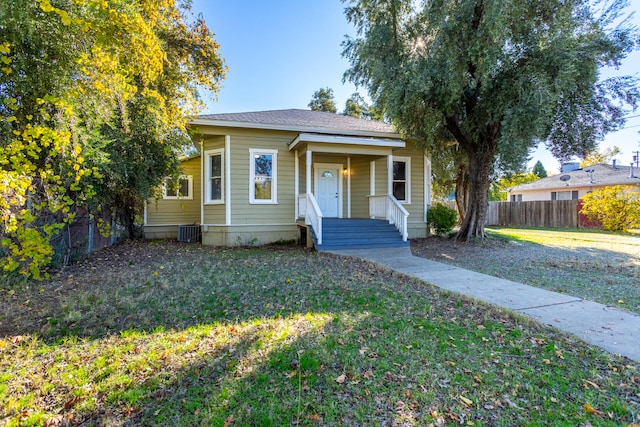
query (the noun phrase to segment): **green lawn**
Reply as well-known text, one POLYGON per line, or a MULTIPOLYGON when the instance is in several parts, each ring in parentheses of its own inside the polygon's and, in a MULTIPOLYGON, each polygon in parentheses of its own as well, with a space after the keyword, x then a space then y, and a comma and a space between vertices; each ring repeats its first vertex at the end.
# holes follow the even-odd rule
POLYGON ((488 227, 486 240, 467 243, 457 243, 450 239, 434 237, 412 241, 412 250, 416 255, 514 281, 633 311, 640 313, 640 234, 614 233, 588 229, 571 230, 532 228, 488 227))
POLYGON ((61 274, 49 283, 32 283, 24 288, 0 290, 3 313, 0 318, 0 329, 6 336, 0 340, 0 424, 5 425, 159 425, 187 426, 376 425, 462 425, 477 426, 600 425, 623 426, 640 422, 640 365, 593 348, 573 338, 511 313, 442 292, 431 286, 359 261, 294 249, 217 249, 166 242, 133 242, 105 251, 61 274))

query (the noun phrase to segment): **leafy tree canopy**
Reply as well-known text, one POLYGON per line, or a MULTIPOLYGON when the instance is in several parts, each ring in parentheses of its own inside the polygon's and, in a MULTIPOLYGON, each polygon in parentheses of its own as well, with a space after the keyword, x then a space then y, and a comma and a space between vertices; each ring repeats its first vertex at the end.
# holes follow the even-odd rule
POLYGON ((345 76, 357 85, 366 87, 378 110, 383 111, 406 137, 419 141, 424 148, 438 149, 442 141, 454 139, 467 156, 469 172, 469 195, 466 214, 457 237, 461 240, 484 235, 484 230, 490 173, 496 163, 503 169, 523 164, 531 149, 543 141, 557 158, 588 152, 609 131, 619 128, 623 124, 626 104, 635 105, 639 95, 635 77, 621 77, 599 80, 599 68, 605 66, 617 66, 628 53, 637 48, 638 32, 625 21, 617 25, 627 4, 626 0, 613 0, 598 9, 598 15, 585 0, 463 0, 454 2, 442 0, 343 0, 347 3, 346 16, 357 28, 357 36, 344 41, 344 54, 352 64, 345 76))
POLYGON ((606 164, 611 162, 614 157, 620 154, 620 150, 618 146, 614 146, 601 151, 594 150, 587 153, 580 165, 582 168, 593 165, 598 164, 606 164))
POLYGON ((544 178, 548 177, 547 172, 542 163, 539 159, 534 166, 531 172, 540 178, 544 178))
POLYGON ((308 105, 312 111, 321 111, 335 113, 337 112, 333 91, 333 89, 329 88, 322 88, 313 93, 312 99, 308 105))
POLYGON ((18 271, 38 277, 51 259, 50 239, 64 224, 73 221, 77 209, 114 209, 113 214, 125 217, 131 223, 136 208, 168 174, 177 174, 177 155, 188 141, 186 130, 186 116, 196 113, 201 105, 197 86, 216 92, 226 70, 213 35, 202 19, 192 17, 188 0, 177 3, 173 0, 40 0, 34 1, 4 0, 0 12, 0 117, 0 266, 6 271, 18 271))
POLYGON ((369 118, 368 106, 363 97, 357 92, 351 95, 347 100, 342 114, 348 116, 359 118, 369 118))
POLYGON ((489 200, 494 201, 506 201, 508 198, 507 190, 518 185, 539 180, 541 177, 533 172, 523 172, 514 174, 500 178, 497 182, 493 182, 490 186, 489 191, 489 200))

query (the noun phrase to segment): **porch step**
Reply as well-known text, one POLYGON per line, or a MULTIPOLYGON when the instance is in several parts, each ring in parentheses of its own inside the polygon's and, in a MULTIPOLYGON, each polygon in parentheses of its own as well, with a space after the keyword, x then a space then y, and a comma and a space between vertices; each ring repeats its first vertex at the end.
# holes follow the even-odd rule
POLYGON ((402 247, 409 246, 409 241, 403 241, 401 234, 395 227, 386 220, 368 219, 336 219, 331 218, 323 220, 323 243, 318 246, 316 236, 314 230, 312 230, 315 245, 318 251, 356 249, 402 247))

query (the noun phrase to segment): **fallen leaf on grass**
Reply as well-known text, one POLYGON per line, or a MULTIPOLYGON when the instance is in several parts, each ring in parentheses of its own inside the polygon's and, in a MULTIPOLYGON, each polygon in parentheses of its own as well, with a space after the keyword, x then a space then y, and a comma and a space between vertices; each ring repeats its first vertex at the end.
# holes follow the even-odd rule
POLYGON ((346 376, 347 375, 343 374, 341 375, 335 379, 336 383, 341 384, 343 384, 346 380, 346 376))
POLYGON ((518 409, 523 409, 513 402, 512 402, 508 396, 504 395, 503 398, 504 402, 506 402, 511 408, 518 409))
POLYGON ((591 381, 587 380, 583 380, 585 384, 584 384, 587 389, 589 384, 590 385, 594 388, 598 390, 600 390, 600 387, 595 383, 591 381))
POLYGON ((229 416, 225 421, 223 425, 223 427, 231 427, 233 425, 234 419, 233 415, 229 415, 229 416))
POLYGON ((587 403, 586 402, 583 406, 586 411, 587 412, 594 415, 599 416, 603 416, 604 414, 604 413, 594 408, 590 405, 587 403))
POLYGON ((313 422, 319 422, 320 420, 320 416, 318 414, 315 414, 308 416, 308 419, 313 422))
POLYGON ((472 406, 473 405, 473 401, 461 395, 459 397, 462 402, 466 405, 468 406, 472 406))

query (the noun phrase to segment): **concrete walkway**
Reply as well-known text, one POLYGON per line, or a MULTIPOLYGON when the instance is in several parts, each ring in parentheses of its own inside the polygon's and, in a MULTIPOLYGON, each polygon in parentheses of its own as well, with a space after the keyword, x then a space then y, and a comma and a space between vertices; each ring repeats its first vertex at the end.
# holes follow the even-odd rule
POLYGON ((425 281, 439 287, 524 314, 541 322, 576 335, 585 341, 613 353, 625 356, 640 363, 640 315, 610 307, 605 305, 495 277, 414 256, 408 247, 381 249, 361 249, 334 251, 331 253, 361 258, 381 264, 391 269, 425 281))

